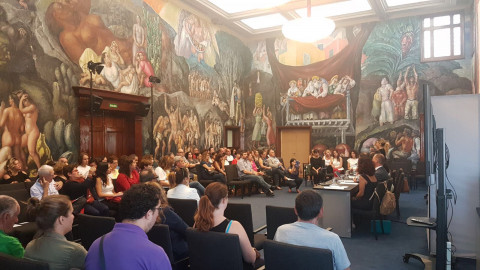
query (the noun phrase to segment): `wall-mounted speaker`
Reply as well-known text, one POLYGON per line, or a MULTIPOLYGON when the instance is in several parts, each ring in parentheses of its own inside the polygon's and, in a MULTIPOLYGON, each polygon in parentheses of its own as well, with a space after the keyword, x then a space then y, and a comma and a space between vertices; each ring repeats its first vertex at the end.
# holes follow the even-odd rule
POLYGON ((136 110, 136 114, 142 117, 146 117, 150 110, 151 104, 147 103, 140 103, 139 105, 138 103, 136 110))
POLYGON ((92 108, 93 112, 97 112, 100 111, 100 108, 103 101, 103 98, 96 95, 92 95, 92 108))

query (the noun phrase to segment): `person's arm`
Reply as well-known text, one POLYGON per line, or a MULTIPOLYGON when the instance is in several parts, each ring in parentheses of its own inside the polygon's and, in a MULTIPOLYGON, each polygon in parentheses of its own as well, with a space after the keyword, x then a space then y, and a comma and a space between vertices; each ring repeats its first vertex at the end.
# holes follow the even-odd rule
POLYGON ((205 163, 201 166, 204 168, 208 171, 210 172, 211 171, 215 169, 211 166, 207 166, 209 165, 206 163, 205 163))
POLYGON ((262 169, 267 170, 272 169, 271 167, 267 166, 264 165, 264 162, 262 158, 259 158, 259 164, 262 169))
POLYGON ((360 176, 359 179, 359 190, 355 197, 356 198, 362 198, 364 194, 365 189, 366 181, 363 176, 360 176))
POLYGON ((185 233, 188 226, 183 220, 183 219, 179 217, 177 213, 175 213, 172 209, 168 209, 164 211, 165 219, 166 223, 165 221, 164 223, 162 219, 162 223, 168 225, 170 230, 172 230, 180 234, 184 237, 185 237, 185 233))
POLYGON ((256 259, 256 253, 252 247, 249 240, 245 230, 240 223, 236 221, 232 221, 231 227, 229 233, 233 234, 237 234, 239 236, 240 244, 244 261, 248 263, 254 263, 256 259))
POLYGON ((128 190, 130 188, 130 184, 127 179, 126 175, 125 175, 122 173, 121 175, 120 173, 117 179, 116 185, 118 185, 114 188, 118 189, 115 191, 122 192, 128 190))

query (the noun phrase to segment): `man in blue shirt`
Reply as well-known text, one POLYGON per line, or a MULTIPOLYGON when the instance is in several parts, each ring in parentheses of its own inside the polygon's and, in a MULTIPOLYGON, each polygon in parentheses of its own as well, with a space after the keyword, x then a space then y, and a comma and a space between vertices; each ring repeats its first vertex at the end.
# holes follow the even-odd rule
POLYGON ((146 234, 154 225, 157 219, 160 209, 160 190, 153 185, 139 184, 133 186, 127 191, 123 195, 120 205, 120 215, 122 218, 122 223, 117 223, 112 231, 103 237, 97 239, 90 248, 85 261, 85 268, 94 270, 99 269, 111 270, 152 269, 162 269, 171 270, 171 265, 169 260, 163 249, 149 240, 146 234))
POLYGON ((273 190, 277 189, 276 188, 275 186, 272 186, 265 182, 265 181, 261 175, 263 175, 263 173, 254 171, 252 167, 252 163, 248 159, 248 154, 245 150, 242 154, 241 159, 238 161, 237 166, 238 173, 240 177, 241 180, 249 180, 258 184, 261 189, 265 192, 266 196, 271 197, 275 196, 274 195, 273 190))
POLYGON ((295 202, 295 212, 298 217, 298 221, 293 223, 280 226, 277 230, 275 235, 274 240, 295 245, 319 248, 331 250, 333 258, 334 268, 336 270, 350 270, 350 263, 344 247, 338 235, 332 232, 326 230, 318 226, 318 219, 323 216, 323 201, 321 195, 312 190, 306 190, 297 195, 295 202))

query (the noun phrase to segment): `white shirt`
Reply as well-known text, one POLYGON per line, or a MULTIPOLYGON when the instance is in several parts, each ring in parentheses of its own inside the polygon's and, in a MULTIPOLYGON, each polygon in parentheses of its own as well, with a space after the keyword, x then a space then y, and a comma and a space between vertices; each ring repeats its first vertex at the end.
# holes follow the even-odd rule
POLYGON ((167 174, 160 166, 155 169, 155 173, 158 177, 158 179, 159 181, 163 181, 167 180, 167 174))
POLYGON ((88 176, 90 170, 90 166, 86 165, 88 166, 82 167, 84 166, 77 166, 77 169, 79 173, 82 177, 82 178, 86 179, 88 176))
MULTIPOLYGON (((39 181, 37 180, 34 185, 30 188, 30 193, 31 197, 35 197, 41 200, 43 196, 43 188, 39 181)), ((48 190, 48 195, 57 195, 59 194, 56 188, 55 187, 55 181, 52 180, 49 185, 48 190)))
POLYGON ((188 186, 182 184, 178 184, 175 188, 171 189, 168 190, 167 194, 167 198, 182 199, 194 199, 197 201, 197 205, 200 198, 196 189, 188 187, 188 186))

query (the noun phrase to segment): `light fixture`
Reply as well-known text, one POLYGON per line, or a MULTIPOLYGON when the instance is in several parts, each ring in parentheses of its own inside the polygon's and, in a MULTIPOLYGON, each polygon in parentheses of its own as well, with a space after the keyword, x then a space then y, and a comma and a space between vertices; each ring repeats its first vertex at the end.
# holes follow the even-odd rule
POLYGON ((282 32, 285 37, 291 40, 297 41, 305 43, 311 43, 322 39, 330 35, 334 31, 335 27, 335 23, 330 19, 322 17, 311 17, 311 0, 307 0, 307 17, 300 18, 286 22, 282 28, 282 32))

